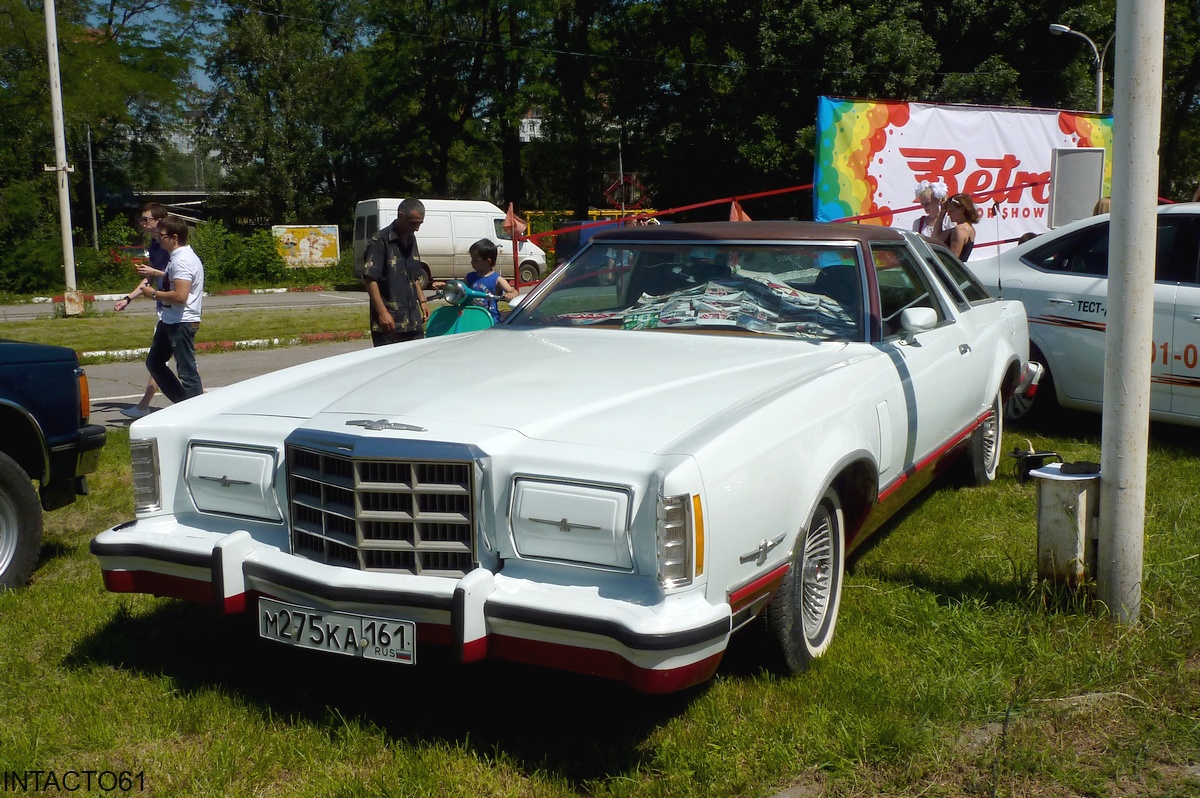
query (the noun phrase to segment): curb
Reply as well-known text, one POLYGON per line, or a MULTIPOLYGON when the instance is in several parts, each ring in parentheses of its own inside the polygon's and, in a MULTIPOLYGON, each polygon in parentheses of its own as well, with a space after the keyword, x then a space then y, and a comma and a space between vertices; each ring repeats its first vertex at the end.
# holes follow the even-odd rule
MULTIPOLYGON (((201 342, 196 344, 195 349, 198 354, 251 349, 262 349, 363 339, 369 336, 369 331, 344 331, 342 332, 310 333, 290 338, 255 339, 240 341, 201 342)), ((132 349, 87 351, 79 353, 81 364, 85 365, 102 360, 106 362, 125 362, 143 358, 149 353, 149 347, 132 349)))
MULTIPOLYGON (((221 296, 259 294, 270 294, 294 292, 305 292, 326 291, 326 287, 319 285, 315 286, 276 288, 248 289, 230 289, 213 292, 204 292, 203 296, 221 296)), ((125 298, 126 294, 105 294, 97 295, 85 294, 81 296, 84 301, 116 301, 125 298)), ((54 303, 63 304, 64 298, 61 294, 51 297, 34 297, 29 301, 36 304, 54 303)))

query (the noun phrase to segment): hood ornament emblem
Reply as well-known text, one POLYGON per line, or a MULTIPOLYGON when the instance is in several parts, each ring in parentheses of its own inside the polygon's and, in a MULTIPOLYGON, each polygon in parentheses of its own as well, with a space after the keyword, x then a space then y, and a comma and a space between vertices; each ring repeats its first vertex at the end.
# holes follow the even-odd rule
POLYGON ((362 419, 358 420, 351 420, 346 422, 346 426, 359 426, 370 431, 380 431, 384 430, 401 431, 426 432, 426 428, 419 426, 400 423, 389 422, 385 419, 371 420, 362 419))
POLYGON ((538 523, 546 524, 557 527, 559 531, 565 534, 574 529, 589 530, 600 530, 601 527, 592 525, 569 522, 565 517, 557 521, 548 519, 536 518, 531 518, 528 520, 538 523))
POLYGON ((223 488, 228 488, 234 485, 247 485, 251 484, 250 481, 237 479, 231 479, 226 475, 219 477, 203 475, 200 475, 200 479, 208 481, 218 482, 223 488))

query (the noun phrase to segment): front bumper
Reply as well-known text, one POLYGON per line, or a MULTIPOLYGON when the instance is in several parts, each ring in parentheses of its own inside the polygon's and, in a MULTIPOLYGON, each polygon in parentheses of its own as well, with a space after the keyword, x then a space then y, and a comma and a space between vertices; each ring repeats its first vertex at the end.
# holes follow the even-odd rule
POLYGON ((87 495, 89 491, 86 476, 98 468, 101 451, 106 443, 106 428, 101 425, 90 424, 79 428, 71 440, 51 449, 49 478, 43 480, 39 490, 43 510, 51 511, 72 503, 78 495, 87 495))
POLYGON ((460 579, 358 571, 307 560, 253 540, 245 530, 223 535, 181 526, 168 518, 128 522, 100 533, 89 547, 100 563, 106 588, 113 592, 145 593, 214 604, 226 614, 257 611, 257 596, 266 596, 318 611, 354 613, 415 622, 418 646, 437 645, 451 647, 462 664, 492 658, 545 666, 622 681, 645 693, 671 692, 705 681, 715 672, 732 630, 729 604, 711 605, 698 594, 650 606, 605 595, 593 587, 552 584, 508 577, 479 567, 460 579))

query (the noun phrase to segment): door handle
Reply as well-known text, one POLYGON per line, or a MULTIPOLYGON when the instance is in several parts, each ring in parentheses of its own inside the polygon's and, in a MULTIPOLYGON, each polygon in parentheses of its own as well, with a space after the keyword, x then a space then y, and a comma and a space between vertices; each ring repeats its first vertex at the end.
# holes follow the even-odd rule
POLYGON ((1049 304, 1072 306, 1076 305, 1074 300, 1056 298, 1049 298, 1048 301, 1049 304))
POLYGON ((958 347, 960 354, 964 355, 968 354, 971 350, 970 344, 965 343, 961 343, 958 347))

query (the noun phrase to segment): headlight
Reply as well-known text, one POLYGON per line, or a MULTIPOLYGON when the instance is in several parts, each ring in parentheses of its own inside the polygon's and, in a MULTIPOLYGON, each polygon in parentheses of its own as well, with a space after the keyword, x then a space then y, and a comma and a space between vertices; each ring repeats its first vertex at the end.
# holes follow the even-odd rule
POLYGON ((459 280, 448 280, 443 289, 443 297, 447 303, 452 306, 456 306, 464 303, 466 299, 466 287, 465 283, 459 280))
POLYGON ((281 522, 282 516, 275 492, 276 453, 274 449, 239 447, 210 444, 193 443, 190 448, 186 472, 186 482, 193 501, 199 511, 281 522))
POLYGON ((156 439, 131 440, 130 446, 135 512, 153 512, 161 509, 160 475, 158 452, 156 439))
POLYGON ((514 482, 511 520, 515 547, 522 557, 553 560, 628 570, 633 568, 630 528, 631 494, 628 487, 519 477, 514 482))

